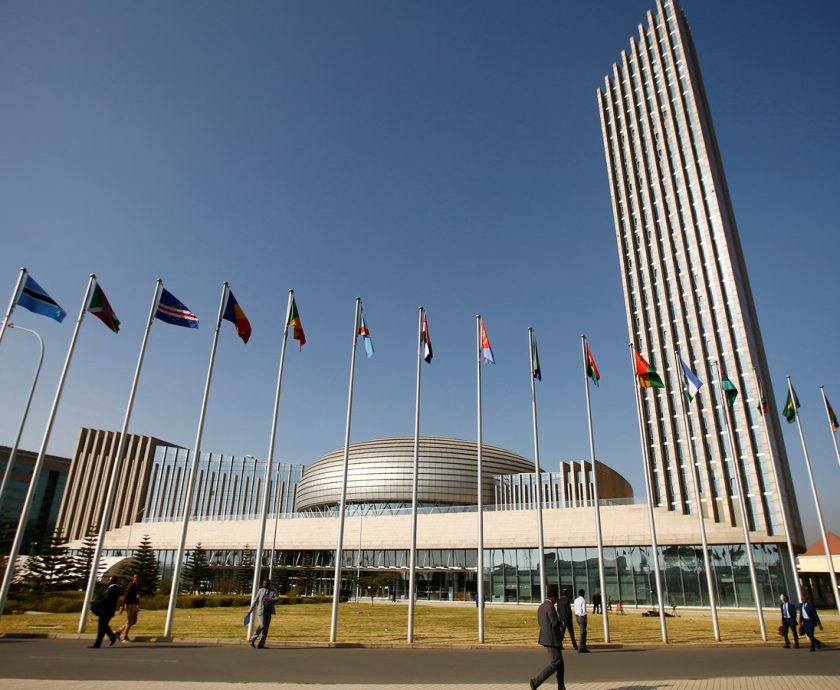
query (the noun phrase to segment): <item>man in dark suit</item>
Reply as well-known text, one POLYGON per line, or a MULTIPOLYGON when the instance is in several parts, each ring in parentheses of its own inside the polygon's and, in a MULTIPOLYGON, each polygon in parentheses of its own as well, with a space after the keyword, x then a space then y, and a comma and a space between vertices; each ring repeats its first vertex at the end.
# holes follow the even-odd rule
POLYGON ((815 628, 818 626, 821 631, 823 628, 819 616, 814 605, 808 599, 803 593, 800 608, 800 622, 802 626, 804 634, 810 639, 810 651, 814 651, 822 647, 821 641, 815 637, 815 628))
POLYGON ((563 589, 556 605, 558 615, 562 628, 560 649, 567 631, 574 650, 578 650, 578 645, 576 639, 573 622, 573 618, 568 589, 563 589))
POLYGON ((91 607, 91 611, 98 617, 98 625, 97 636, 94 643, 89 648, 100 648, 103 640, 106 635, 109 637, 111 646, 117 641, 117 635, 112 631, 109 624, 115 614, 118 602, 121 595, 121 589, 118 583, 118 579, 112 576, 109 581, 109 585, 98 599, 94 603, 91 607))
POLYGON ((787 595, 783 594, 781 597, 781 603, 780 607, 782 619, 783 636, 785 641, 784 648, 790 648, 789 635, 789 629, 793 634, 794 644, 795 648, 799 648, 799 639, 796 622, 797 609, 794 603, 790 602, 787 595))
POLYGON ((553 674, 557 674, 558 690, 565 690, 564 677, 564 664, 561 651, 562 629, 555 606, 558 600, 558 588, 554 585, 548 585, 546 600, 539 606, 537 614, 538 622, 540 627, 539 644, 545 647, 549 656, 549 663, 536 677, 529 680, 530 688, 534 690, 553 674))

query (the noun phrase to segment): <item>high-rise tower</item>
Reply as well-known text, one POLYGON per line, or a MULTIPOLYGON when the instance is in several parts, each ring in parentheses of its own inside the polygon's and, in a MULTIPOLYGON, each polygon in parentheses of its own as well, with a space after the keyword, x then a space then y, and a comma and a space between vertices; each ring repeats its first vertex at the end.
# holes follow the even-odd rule
POLYGON ((773 399, 771 381, 745 263, 695 49, 685 17, 673 0, 657 0, 657 13, 647 12, 647 26, 643 25, 597 93, 631 342, 660 372, 667 388, 643 391, 642 420, 647 443, 655 506, 684 513, 695 513, 680 407, 681 384, 672 358, 675 347, 705 385, 690 407, 691 442, 695 447, 705 520, 739 526, 741 519, 734 471, 739 471, 745 488, 749 528, 765 541, 784 540, 782 506, 784 502, 793 543, 801 545, 804 541, 776 408, 772 405, 764 426, 753 369, 761 379, 768 401, 773 399), (740 392, 733 409, 737 463, 732 462, 720 400, 716 390, 715 361, 719 362, 740 392))

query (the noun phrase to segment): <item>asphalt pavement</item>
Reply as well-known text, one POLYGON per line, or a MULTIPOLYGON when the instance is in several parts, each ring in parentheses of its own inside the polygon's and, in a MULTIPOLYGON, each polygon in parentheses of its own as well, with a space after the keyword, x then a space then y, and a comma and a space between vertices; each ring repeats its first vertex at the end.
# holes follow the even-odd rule
MULTIPOLYGON (((118 643, 113 647, 88 649, 89 639, 25 639, 1 638, 0 643, 0 688, 41 688, 110 687, 113 682, 129 680, 170 689, 222 684, 272 684, 273 688, 299 685, 367 688, 401 686, 403 690, 414 688, 527 687, 527 680, 546 664, 546 653, 540 648, 414 649, 278 647, 256 650, 249 646, 182 643, 118 643), (48 684, 22 684, 23 678, 48 684)), ((840 649, 825 649, 811 654, 807 648, 787 650, 779 647, 688 647, 652 648, 628 647, 597 649, 587 655, 565 651, 566 677, 570 688, 587 687, 654 688, 677 688, 676 680, 741 679, 739 687, 770 687, 767 682, 756 685, 757 677, 777 679, 775 687, 801 686, 802 675, 815 677, 809 687, 840 688, 840 649), (817 684, 816 677, 828 678, 828 685, 817 684)))

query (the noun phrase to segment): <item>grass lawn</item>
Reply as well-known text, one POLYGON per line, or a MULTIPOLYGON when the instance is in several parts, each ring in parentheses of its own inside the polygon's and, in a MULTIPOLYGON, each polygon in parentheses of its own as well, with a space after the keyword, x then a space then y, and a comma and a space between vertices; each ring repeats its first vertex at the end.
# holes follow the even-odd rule
MULTIPOLYGON (((372 606, 368 603, 344 603, 339 608, 338 637, 339 642, 405 643, 407 605, 378 601, 372 606)), ((475 607, 460 605, 418 605, 416 609, 415 640, 418 645, 455 644, 475 644, 477 640, 477 612, 475 607)), ((279 606, 271 627, 270 640, 289 642, 327 642, 329 635, 331 604, 279 606)), ((243 639, 242 619, 245 608, 206 608, 202 609, 177 609, 174 623, 174 637, 199 638, 243 639)), ((536 643, 538 632, 535 607, 490 607, 485 614, 486 643, 502 645, 531 645, 536 643)), ((76 633, 79 614, 19 614, 0 617, 0 633, 76 633)), ((659 618, 643 617, 637 610, 629 609, 624 616, 610 615, 611 642, 623 644, 660 644, 659 618)), ((709 644, 713 642, 710 616, 685 612, 667 620, 670 642, 678 644, 709 644)), ((747 612, 722 612, 719 617, 723 641, 729 643, 761 643, 756 616, 747 612)), ((166 611, 141 611, 139 622, 132 631, 132 635, 154 637, 162 635, 166 611)), ((833 616, 818 637, 829 644, 840 644, 840 626, 833 616)), ((589 641, 594 644, 604 641, 602 617, 589 614, 589 641)), ((775 611, 766 617, 769 641, 777 645, 781 640, 776 631, 779 621, 775 611)), ((117 614, 111 623, 115 631, 124 621, 124 615, 117 614)), ((96 621, 91 615, 86 632, 95 633, 96 621)))

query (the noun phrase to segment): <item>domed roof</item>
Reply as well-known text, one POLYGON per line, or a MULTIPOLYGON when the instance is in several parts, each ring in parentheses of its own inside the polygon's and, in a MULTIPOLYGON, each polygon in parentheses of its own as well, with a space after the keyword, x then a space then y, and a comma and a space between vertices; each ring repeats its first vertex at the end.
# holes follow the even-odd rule
MULTIPOLYGON (((349 452, 346 503, 411 503, 412 495, 414 437, 392 437, 350 444, 349 452)), ((473 505, 477 503, 477 442, 441 437, 421 437, 419 443, 418 504, 473 505)), ((341 447, 327 454, 305 469, 296 494, 296 510, 303 511, 339 505, 344 451, 341 447)), ((500 448, 482 444, 483 502, 493 503, 493 476, 533 471, 533 463, 522 456, 500 448)))

